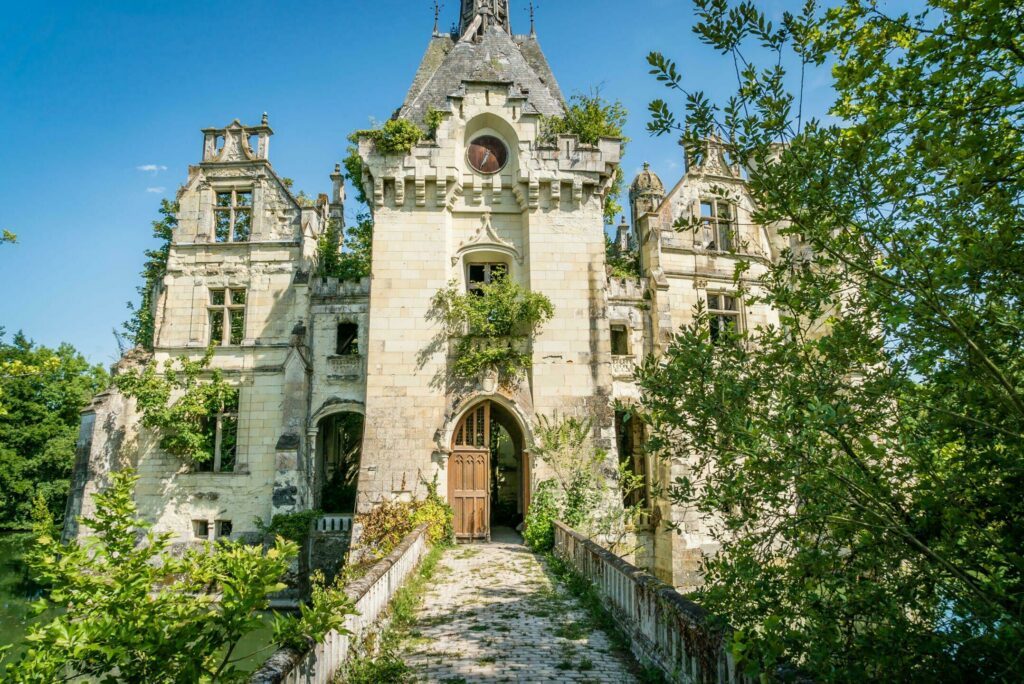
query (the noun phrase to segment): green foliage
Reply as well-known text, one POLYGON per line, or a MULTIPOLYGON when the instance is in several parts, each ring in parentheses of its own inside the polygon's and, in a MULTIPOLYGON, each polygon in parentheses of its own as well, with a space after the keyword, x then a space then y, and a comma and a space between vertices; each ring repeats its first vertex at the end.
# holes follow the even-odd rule
POLYGON ((355 192, 356 199, 360 204, 365 205, 369 204, 365 191, 363 181, 363 167, 364 163, 356 144, 350 144, 347 149, 347 154, 342 163, 346 171, 345 176, 351 184, 355 192))
POLYGON ((0 244, 10 243, 11 244, 16 244, 17 240, 17 235, 5 229, 0 234, 0 244))
MULTIPOLYGON (((705 311, 677 335, 664 359, 641 372, 644 400, 661 454, 689 460, 691 474, 669 492, 675 504, 697 510, 711 523, 722 550, 705 564, 708 583, 699 593, 699 602, 737 627, 736 651, 763 672, 784 661, 797 663, 818 681, 999 681, 1017 679, 1024 642, 1024 541, 1021 457, 1024 452, 1024 307, 1023 176, 1019 159, 1024 145, 1022 11, 979 0, 958 3, 930 0, 920 15, 887 16, 874 1, 852 0, 822 12, 813 2, 774 25, 753 4, 697 0, 697 35, 740 65, 736 94, 720 106, 701 93, 685 91, 686 120, 679 122, 665 101, 652 102, 651 131, 681 134, 692 156, 707 154, 701 138, 718 133, 729 157, 747 161, 756 224, 776 226, 797 245, 769 269, 748 301, 779 309, 782 324, 733 337, 738 344, 710 344, 705 311), (823 63, 830 64, 836 97, 828 124, 804 119, 801 85, 823 63), (764 66, 751 58, 768 50, 764 66)), ((670 59, 651 54, 652 71, 668 88, 684 93, 682 73, 670 59)))
MULTIPOLYGON (((28 647, 20 660, 7 665, 5 682, 43 684, 75 677, 89 680, 167 683, 246 681, 247 674, 238 668, 235 650, 243 636, 263 626, 262 612, 269 607, 269 596, 285 587, 279 582, 298 550, 295 544, 281 540, 269 551, 236 543, 217 543, 179 555, 169 552, 170 535, 155 535, 139 517, 132 493, 138 478, 130 472, 115 472, 110 489, 96 494, 97 515, 82 521, 95 535, 86 541, 61 544, 53 524, 44 519, 37 526, 38 541, 27 559, 34 574, 48 589, 38 608, 59 607, 62 611, 49 622, 32 624, 27 637, 28 647)), ((319 639, 327 628, 338 628, 337 618, 351 612, 351 603, 317 600, 280 634, 304 633, 319 639)))
POLYGON ((476 379, 482 371, 495 368, 505 382, 510 382, 530 365, 531 358, 526 345, 554 315, 554 308, 549 298, 541 293, 529 292, 512 279, 504 277, 482 286, 478 294, 464 292, 454 283, 436 293, 433 299, 434 309, 444 326, 445 333, 456 340, 455 361, 452 368, 454 376, 467 380, 476 379))
POLYGON ((344 627, 347 616, 355 614, 353 601, 340 585, 328 586, 325 582, 323 574, 318 571, 311 576, 311 595, 309 603, 300 604, 298 614, 275 615, 273 624, 274 642, 280 646, 303 652, 312 646, 330 632, 335 631, 342 635, 348 633, 344 627))
POLYGON ((404 538, 420 525, 426 523, 428 527, 428 538, 431 543, 443 546, 454 542, 453 510, 438 492, 437 476, 427 485, 428 493, 426 499, 408 502, 394 501, 385 501, 378 504, 368 513, 357 516, 356 523, 362 525, 363 532, 358 542, 358 551, 366 550, 373 558, 383 558, 392 552, 404 538))
POLYGON ((324 514, 319 510, 309 510, 286 514, 278 514, 273 516, 270 524, 266 525, 261 518, 255 518, 255 525, 258 531, 265 535, 282 538, 303 545, 310 533, 315 520, 324 514))
POLYGON ((44 499, 53 519, 58 520, 63 516, 75 455, 75 448, 80 420, 79 411, 87 405, 94 395, 107 387, 110 378, 102 366, 92 365, 70 345, 62 345, 56 349, 36 345, 19 332, 9 343, 3 339, 4 331, 0 327, 0 528, 25 528, 31 523, 31 506, 34 498, 40 496, 44 499))
MULTIPOLYGON (((610 102, 602 97, 600 91, 595 89, 589 94, 576 94, 571 98, 564 116, 545 117, 542 122, 543 138, 550 143, 554 143, 559 135, 575 135, 583 145, 597 145, 602 137, 621 138, 624 152, 628 140, 623 133, 628 116, 628 111, 620 101, 610 102)), ((611 224, 622 211, 620 200, 624 184, 624 175, 622 169, 618 168, 605 201, 604 213, 606 223, 611 224)))
POLYGON ((221 412, 236 413, 238 404, 238 390, 224 381, 220 370, 210 371, 208 381, 202 381, 201 376, 206 374, 214 351, 211 346, 200 361, 191 361, 186 357, 166 360, 163 373, 158 372, 156 362, 149 362, 144 369, 127 371, 114 378, 114 383, 126 396, 134 398, 143 416, 142 425, 160 432, 160 448, 192 465, 205 463, 214 459, 215 416, 221 412))
POLYGON ((436 140, 436 133, 448 114, 440 110, 430 107, 426 114, 425 119, 428 129, 428 136, 432 139, 436 140))
POLYGON ((537 552, 543 552, 552 549, 554 544, 554 522, 561 517, 561 502, 560 489, 556 480, 546 480, 539 483, 531 498, 530 504, 525 521, 523 532, 524 542, 532 549, 537 552))
POLYGON ((634 250, 622 252, 611 238, 607 235, 605 236, 606 246, 606 264, 611 268, 611 277, 634 279, 640 277, 640 264, 638 251, 634 250))
POLYGON ((342 231, 337 220, 331 220, 327 229, 318 242, 318 257, 317 276, 330 277, 345 281, 357 282, 371 274, 373 221, 369 214, 362 214, 357 217, 357 224, 342 231))
POLYGON ((144 251, 146 259, 141 273, 142 283, 137 289, 140 299, 138 307, 129 301, 128 306, 131 316, 123 325, 123 334, 133 345, 148 350, 153 350, 155 330, 155 317, 156 300, 165 277, 173 233, 178 225, 177 214, 179 210, 178 203, 163 199, 159 211, 161 218, 152 223, 152 235, 158 242, 157 248, 144 251))
MULTIPOLYGON (((378 128, 357 130, 348 137, 350 144, 347 149, 347 155, 343 162, 346 172, 346 177, 354 188, 358 202, 365 205, 369 204, 363 184, 363 160, 359 152, 358 143, 363 138, 373 141, 375 150, 379 154, 386 156, 403 156, 408 154, 427 134, 417 125, 405 119, 391 119, 378 128)), ((430 138, 436 133, 436 125, 440 124, 439 112, 431 117, 428 113, 428 124, 432 127, 429 133, 430 138)))

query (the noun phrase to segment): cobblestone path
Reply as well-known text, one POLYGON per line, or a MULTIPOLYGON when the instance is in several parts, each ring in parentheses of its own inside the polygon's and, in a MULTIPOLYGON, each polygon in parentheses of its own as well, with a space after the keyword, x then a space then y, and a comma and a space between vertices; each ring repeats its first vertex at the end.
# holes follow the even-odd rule
POLYGON ((502 539, 488 544, 458 546, 448 551, 442 559, 432 587, 427 592, 422 606, 403 646, 402 657, 421 681, 451 684, 466 682, 637 682, 629 658, 615 653, 607 636, 592 625, 586 612, 571 595, 546 574, 537 557, 521 544, 515 534, 507 531, 502 539))

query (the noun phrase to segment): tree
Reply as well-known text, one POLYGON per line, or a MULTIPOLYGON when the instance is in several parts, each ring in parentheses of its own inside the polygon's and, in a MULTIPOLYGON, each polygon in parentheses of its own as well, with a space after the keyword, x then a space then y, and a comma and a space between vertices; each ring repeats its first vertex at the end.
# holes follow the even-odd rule
POLYGON ((153 350, 155 330, 155 314, 156 302, 166 274, 173 234, 178 225, 177 213, 179 209, 178 203, 163 199, 159 211, 161 218, 152 223, 152 235, 158 242, 158 246, 145 252, 146 261, 140 274, 143 282, 137 289, 141 301, 137 306, 129 302, 127 305, 132 316, 123 325, 123 334, 133 345, 148 350, 153 350))
POLYGON ((373 220, 369 214, 359 214, 355 225, 343 230, 339 228, 339 222, 333 219, 318 242, 318 259, 317 274, 323 277, 332 277, 344 281, 357 282, 371 274, 372 254, 373 220))
POLYGON ((36 345, 20 332, 9 343, 5 341, 0 327, 0 528, 25 528, 31 523, 31 504, 34 497, 41 495, 55 521, 63 515, 75 456, 75 447, 80 420, 79 413, 97 393, 107 386, 109 378, 102 366, 92 365, 70 345, 62 345, 56 349, 36 345))
MULTIPOLYGON (((572 96, 564 115, 544 118, 543 123, 544 137, 551 141, 555 140, 558 135, 575 135, 583 145, 597 145, 602 137, 621 138, 624 150, 629 140, 624 135, 624 129, 628 116, 628 111, 620 101, 611 102, 604 99, 599 89, 594 89, 588 94, 579 93, 572 96)), ((623 210, 619 200, 624 186, 624 175, 622 169, 618 168, 605 201, 604 214, 606 223, 610 225, 623 210)))
POLYGON ((17 235, 7 230, 3 230, 0 234, 0 244, 10 243, 13 244, 17 242, 17 235))
POLYGON ((736 627, 735 651, 767 673, 780 662, 794 663, 821 681, 993 681, 1014 679, 1024 659, 1024 543, 1021 457, 1024 453, 1024 268, 1024 164, 1020 163, 1024 128, 1024 9, 1000 2, 931 0, 919 15, 888 16, 869 0, 850 0, 823 12, 813 1, 775 25, 749 1, 696 0, 698 38, 737 63, 737 93, 721 105, 687 89, 676 63, 655 52, 648 59, 658 80, 685 97, 686 117, 679 121, 666 101, 652 102, 652 132, 680 134, 692 158, 707 154, 706 138, 716 136, 731 159, 745 161, 758 224, 773 226, 791 245, 761 280, 762 294, 748 299, 777 308, 783 325, 724 335, 712 343, 704 308, 675 338, 662 361, 648 363, 641 374, 645 406, 661 454, 689 460, 689 474, 670 490, 675 502, 703 513, 723 549, 705 563, 706 582, 698 600, 736 627), (836 94, 831 125, 805 117, 801 95, 808 72, 830 62, 836 94))
MULTIPOLYGON (((138 478, 130 472, 116 472, 109 490, 96 494, 96 516, 82 521, 96 536, 62 545, 52 524, 44 518, 37 527, 37 543, 28 556, 29 566, 48 591, 37 608, 58 607, 63 610, 49 622, 31 625, 27 638, 29 647, 19 661, 8 664, 5 682, 42 683, 73 680, 170 683, 248 681, 237 663, 248 655, 235 652, 242 637, 263 626, 262 612, 269 608, 269 596, 285 587, 280 581, 298 551, 297 545, 279 538, 265 554, 261 547, 227 542, 191 549, 182 556, 169 553, 170 534, 155 534, 139 519, 132 493, 138 478)), ((274 638, 278 644, 302 647, 333 629, 340 630, 354 607, 343 591, 317 586, 311 602, 298 615, 275 617, 274 638)))

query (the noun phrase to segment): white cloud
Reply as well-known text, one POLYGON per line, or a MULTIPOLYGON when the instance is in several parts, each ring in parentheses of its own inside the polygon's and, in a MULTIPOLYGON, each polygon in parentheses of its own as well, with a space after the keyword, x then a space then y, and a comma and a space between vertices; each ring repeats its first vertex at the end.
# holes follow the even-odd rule
POLYGON ((147 193, 152 193, 161 194, 165 192, 166 188, 161 186, 162 187, 147 187, 146 190, 147 193))
POLYGON ((137 171, 151 173, 155 176, 162 171, 166 171, 168 167, 164 165, 152 164, 147 164, 143 165, 136 166, 137 171))

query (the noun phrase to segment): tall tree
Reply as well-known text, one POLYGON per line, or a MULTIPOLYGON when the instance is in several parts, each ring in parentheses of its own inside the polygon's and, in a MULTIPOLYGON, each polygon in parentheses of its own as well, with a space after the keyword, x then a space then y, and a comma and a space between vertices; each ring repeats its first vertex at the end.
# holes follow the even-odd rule
POLYGON ((19 528, 30 525, 33 499, 38 496, 43 498, 54 519, 63 515, 75 453, 80 411, 96 393, 106 387, 109 378, 102 366, 92 365, 70 345, 64 344, 55 349, 35 345, 21 333, 16 334, 10 343, 6 342, 0 328, 0 527, 19 528))
MULTIPOLYGON (((177 215, 179 208, 178 203, 163 199, 159 211, 161 218, 152 222, 152 235, 158 242, 156 249, 145 250, 146 259, 141 273, 142 283, 137 289, 140 299, 138 306, 129 301, 128 306, 131 316, 123 325, 123 335, 133 345, 149 350, 153 349, 155 330, 155 311, 156 301, 167 267, 173 233, 178 224, 177 215)), ((114 333, 120 342, 122 333, 114 333)))
POLYGON ((774 25, 752 2, 696 0, 696 36, 736 64, 737 94, 720 104, 687 89, 678 65, 659 53, 649 55, 653 75, 685 99, 685 117, 678 119, 665 101, 652 102, 652 132, 680 134, 692 157, 705 154, 704 138, 719 135, 730 158, 746 163, 758 224, 772 226, 791 243, 761 282, 763 294, 748 299, 778 308, 783 325, 711 338, 705 311, 676 337, 664 360, 647 364, 641 381, 660 452, 690 460, 690 474, 671 489, 672 498, 703 513, 723 547, 706 565, 706 581, 698 599, 737 628, 735 650, 764 672, 787 660, 823 681, 998 681, 1015 679, 1024 667, 1024 467, 1024 144, 1024 7, 1000 0, 929 0, 921 14, 888 15, 873 0, 849 0, 823 11, 812 0, 774 25), (830 63, 836 95, 829 124, 806 118, 801 97, 809 72, 830 63))

